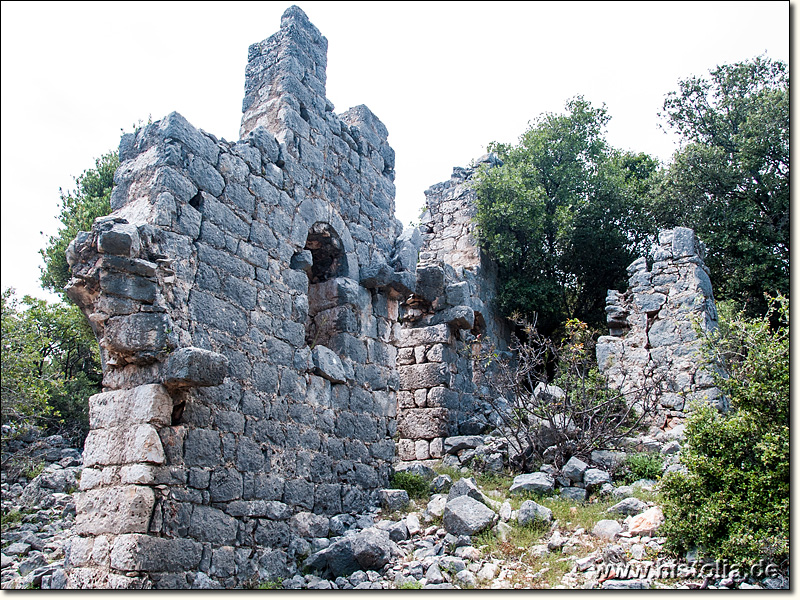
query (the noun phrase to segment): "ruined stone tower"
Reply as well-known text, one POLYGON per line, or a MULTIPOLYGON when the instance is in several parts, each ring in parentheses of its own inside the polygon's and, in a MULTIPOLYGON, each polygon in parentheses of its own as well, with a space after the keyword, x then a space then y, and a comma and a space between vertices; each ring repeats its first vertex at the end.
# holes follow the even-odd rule
MULTIPOLYGON (((176 112, 123 137, 109 215, 78 235, 66 251, 73 277, 66 291, 87 316, 101 347, 104 392, 89 399, 91 431, 86 439, 74 537, 66 561, 69 588, 188 588, 206 582, 227 588, 289 575, 299 539, 339 535, 375 502, 397 462, 440 459, 447 436, 481 432, 496 417, 479 400, 482 385, 464 348, 483 334, 503 349, 508 327, 493 308, 496 271, 472 238, 475 195, 469 184, 474 168, 456 168, 451 178, 428 189, 422 226, 404 231, 394 215, 394 155, 385 125, 363 105, 336 116, 325 94, 327 41, 298 7, 285 11, 278 34, 249 47, 240 141, 229 142, 197 129, 176 112)), ((628 358, 616 349, 638 348, 634 335, 604 340, 609 373, 628 358)), ((632 332, 649 322, 631 302, 628 294, 618 306, 632 332)), ((647 302, 660 300, 656 322, 685 297, 656 289, 647 302)), ((673 252, 681 270, 697 262, 673 252)), ((479 162, 497 165, 497 157, 485 156, 479 162)))

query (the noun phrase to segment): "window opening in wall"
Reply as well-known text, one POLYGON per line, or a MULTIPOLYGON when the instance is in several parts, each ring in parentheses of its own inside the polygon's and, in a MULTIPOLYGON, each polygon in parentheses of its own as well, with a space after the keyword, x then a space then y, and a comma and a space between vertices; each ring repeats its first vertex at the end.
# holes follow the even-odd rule
POLYGON ((344 254, 342 241, 332 226, 326 223, 317 222, 310 228, 305 248, 312 253, 313 262, 309 276, 309 284, 318 284, 341 275, 342 268, 344 264, 344 254))
POLYGON ((306 271, 309 278, 309 298, 308 317, 306 323, 306 342, 308 346, 327 345, 333 335, 338 332, 338 321, 348 316, 340 314, 344 309, 340 307, 330 308, 330 290, 325 291, 318 289, 324 282, 342 275, 345 258, 342 241, 332 226, 326 223, 318 222, 310 228, 305 247, 312 254, 312 264, 306 271))

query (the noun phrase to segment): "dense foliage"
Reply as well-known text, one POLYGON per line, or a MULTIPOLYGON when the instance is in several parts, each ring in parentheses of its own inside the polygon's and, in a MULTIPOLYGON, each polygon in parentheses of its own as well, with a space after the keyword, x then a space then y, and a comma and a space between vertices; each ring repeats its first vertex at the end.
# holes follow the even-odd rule
POLYGON ((670 127, 682 136, 684 144, 665 173, 655 197, 655 215, 661 227, 684 226, 693 228, 708 247, 708 263, 717 299, 730 299, 745 307, 749 316, 757 316, 765 313, 764 293, 789 293, 789 72, 786 64, 759 57, 749 61, 716 67, 708 78, 692 77, 679 82, 679 91, 668 94, 664 104, 664 114, 670 127))
POLYGON ((758 319, 747 319, 741 314, 735 315, 707 340, 706 355, 722 368, 722 374, 717 383, 730 400, 732 410, 726 414, 710 406, 698 406, 687 422, 687 447, 682 450, 681 462, 688 468, 687 474, 673 473, 666 477, 662 485, 666 522, 663 530, 672 549, 681 553, 693 546, 701 547, 705 556, 753 565, 763 557, 778 564, 788 558, 789 544, 789 301, 779 296, 773 320, 781 322, 781 327, 772 329, 769 316, 758 319))
POLYGON ((94 168, 86 170, 81 176, 77 177, 75 190, 66 193, 61 189, 61 206, 59 218, 61 225, 56 235, 49 237, 46 247, 40 251, 45 263, 41 278, 42 286, 46 289, 59 294, 66 300, 63 290, 71 277, 65 255, 68 245, 77 235, 79 231, 89 231, 95 219, 110 213, 110 197, 113 185, 114 173, 119 164, 118 153, 114 150, 96 159, 94 168))
POLYGON ((84 316, 75 306, 48 302, 27 296, 20 301, 14 297, 12 289, 6 289, 2 296, 2 423, 10 426, 11 434, 36 426, 49 432, 64 434, 77 444, 82 444, 88 429, 88 410, 86 401, 89 396, 100 391, 101 374, 97 344, 84 316))
POLYGON ((610 148, 603 137, 609 117, 605 107, 596 108, 579 96, 566 102, 566 114, 544 114, 522 135, 518 145, 492 143, 489 148, 503 161, 504 165, 476 173, 474 183, 478 197, 476 221, 479 244, 497 261, 500 271, 498 296, 501 308, 507 316, 516 312, 531 320, 537 312, 537 326, 547 335, 572 317, 596 327, 605 323, 605 290, 626 285, 626 267, 645 249, 648 235, 654 231, 641 205, 659 164, 647 155, 621 152, 610 148))

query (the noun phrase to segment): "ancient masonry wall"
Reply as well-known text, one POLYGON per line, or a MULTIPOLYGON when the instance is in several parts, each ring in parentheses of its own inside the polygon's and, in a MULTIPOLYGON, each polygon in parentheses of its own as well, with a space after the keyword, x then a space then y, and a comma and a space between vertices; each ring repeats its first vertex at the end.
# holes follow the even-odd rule
POLYGON ((705 248, 690 228, 679 228, 660 232, 652 266, 649 270, 644 258, 637 259, 628 267, 629 287, 624 293, 609 289, 606 309, 610 335, 599 338, 596 349, 599 369, 609 377, 612 385, 627 392, 645 389, 660 389, 660 406, 667 419, 684 417, 691 401, 708 401, 724 409, 724 401, 709 369, 703 366, 699 353, 700 343, 695 326, 704 332, 717 328, 717 314, 708 269, 704 263, 705 248))
POLYGON ((394 454, 398 379, 394 337, 400 302, 413 292, 415 259, 396 260, 409 247, 394 216, 394 157, 384 125, 363 105, 338 116, 324 96, 327 41, 296 6, 285 12, 279 33, 250 47, 240 142, 227 142, 195 128, 176 112, 123 138, 112 200, 113 213, 75 240, 67 253, 74 277, 67 292, 85 312, 100 342, 104 368, 104 392, 90 399, 91 431, 86 441, 76 531, 68 557, 69 587, 189 587, 196 578, 213 578, 226 588, 285 575, 293 537, 324 537, 370 505, 379 488, 386 487, 394 454))
MULTIPOLYGON (((475 168, 455 168, 450 179, 426 190, 426 206, 420 227, 412 239, 419 248, 415 294, 401 305, 397 360, 400 385, 398 396, 398 458, 402 461, 442 459, 446 436, 477 434, 493 421, 491 407, 483 405, 479 400, 481 381, 469 356, 470 345, 481 335, 486 336, 503 349, 509 334, 507 323, 494 311, 496 267, 479 249, 473 236, 476 195, 469 183, 475 168)), ((493 154, 478 159, 478 165, 485 163, 490 167, 500 162, 493 154)))

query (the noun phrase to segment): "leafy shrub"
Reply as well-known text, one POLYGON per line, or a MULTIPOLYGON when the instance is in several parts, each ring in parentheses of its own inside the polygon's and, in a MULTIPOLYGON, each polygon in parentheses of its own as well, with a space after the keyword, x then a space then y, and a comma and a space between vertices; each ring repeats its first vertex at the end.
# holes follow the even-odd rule
POLYGON ((763 558, 778 565, 789 556, 789 301, 779 296, 772 319, 781 325, 773 330, 768 317, 749 321, 739 314, 706 341, 706 355, 714 359, 726 378, 720 378, 717 384, 728 397, 732 409, 723 414, 708 405, 698 405, 687 421, 687 443, 681 452, 688 474, 675 473, 665 477, 662 486, 666 521, 663 527, 669 550, 682 553, 697 545, 706 556, 747 565, 754 564, 763 558))
POLYGON ((427 480, 423 477, 414 473, 404 472, 396 472, 390 481, 393 488, 406 490, 410 498, 415 499, 426 498, 430 491, 430 486, 427 480))
POLYGON ((648 479, 655 480, 661 477, 663 466, 663 460, 660 454, 652 452, 642 452, 628 455, 624 462, 614 474, 614 478, 621 481, 626 484, 629 484, 640 479, 648 479))

